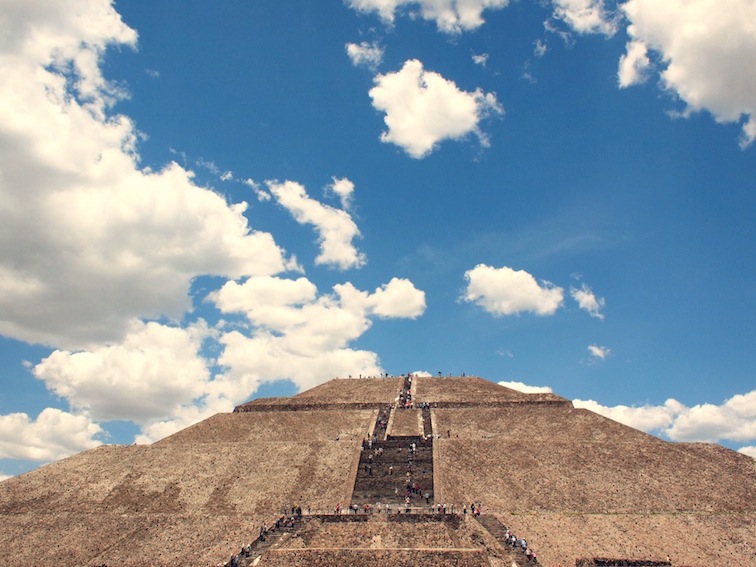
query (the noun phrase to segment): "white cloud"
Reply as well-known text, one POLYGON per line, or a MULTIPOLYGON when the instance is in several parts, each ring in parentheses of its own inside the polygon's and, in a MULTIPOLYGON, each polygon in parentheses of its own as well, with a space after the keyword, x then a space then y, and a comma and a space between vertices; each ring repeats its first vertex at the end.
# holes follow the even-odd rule
POLYGON ((583 284, 581 289, 571 288, 570 294, 573 299, 578 302, 580 309, 584 310, 590 314, 593 317, 600 319, 604 319, 604 316, 601 310, 605 305, 605 298, 597 298, 591 289, 585 284, 583 284))
POLYGON ((553 0, 554 6, 554 17, 567 23, 571 29, 581 34, 596 33, 612 36, 616 33, 618 24, 617 19, 607 9, 604 0, 553 0))
POLYGON ((703 404, 694 406, 677 418, 673 426, 667 432, 670 438, 676 440, 700 440, 715 441, 721 439, 736 441, 749 441, 756 440, 756 389, 746 394, 735 395, 720 406, 709 404, 703 404))
POLYGON ((133 318, 180 317, 190 305, 187 291, 193 278, 206 273, 230 277, 281 272, 292 266, 269 234, 251 231, 244 214, 246 204, 229 205, 220 195, 192 183, 192 173, 174 163, 157 172, 138 168, 137 132, 129 118, 110 114, 111 106, 124 93, 104 79, 98 64, 108 45, 136 45, 136 33, 123 23, 108 0, 43 2, 32 0, 6 6, 1 16, 3 33, 0 39, 0 285, 0 334, 22 340, 72 348, 120 339, 133 318))
POLYGON ((311 310, 326 315, 343 316, 347 321, 335 320, 321 324, 311 321, 283 336, 277 336, 267 330, 258 330, 251 337, 236 331, 224 334, 220 340, 225 348, 218 362, 229 369, 224 374, 216 378, 215 384, 235 399, 243 399, 256 389, 262 382, 289 379, 300 389, 308 389, 334 377, 353 375, 376 376, 383 372, 377 355, 373 352, 348 348, 346 344, 351 336, 349 314, 338 313, 325 307, 311 310), (316 336, 317 331, 334 333, 333 337, 316 336), (297 344, 297 337, 305 339, 307 343, 297 344))
POLYGON ((629 426, 647 432, 660 432, 666 430, 685 407, 674 399, 667 400, 664 405, 660 406, 645 405, 640 407, 634 407, 623 405, 619 405, 611 407, 604 406, 593 400, 581 400, 577 399, 572 401, 575 407, 587 409, 604 416, 629 426))
POLYGON ((366 261, 364 254, 357 251, 352 242, 356 238, 361 235, 356 224, 347 212, 321 203, 308 196, 305 189, 301 184, 291 181, 280 183, 273 181, 266 181, 269 190, 281 206, 288 210, 299 224, 312 224, 318 234, 318 242, 320 246, 320 253, 314 262, 318 265, 329 265, 341 269, 358 268, 364 265, 366 261))
POLYGON ((534 42, 534 57, 540 58, 544 56, 548 50, 548 46, 546 42, 539 39, 534 42))
POLYGON ((369 43, 364 41, 359 44, 351 43, 347 43, 345 48, 351 61, 354 66, 364 66, 374 71, 380 65, 383 59, 384 51, 376 42, 369 43))
POLYGON ((747 446, 739 449, 738 452, 749 456, 755 459, 756 459, 756 446, 747 446))
POLYGON ((474 54, 472 55, 472 59, 474 63, 483 67, 485 67, 489 58, 489 54, 488 53, 485 53, 481 54, 474 54))
POLYGON ((526 385, 525 383, 517 381, 499 381, 498 384, 505 387, 521 392, 526 393, 552 393, 552 388, 547 386, 536 386, 526 385))
POLYGON ((412 375, 418 377, 431 377, 433 376, 430 372, 422 370, 418 370, 418 371, 411 372, 412 375))
POLYGON ((0 482, 1 482, 10 478, 13 478, 9 475, 7 475, 3 473, 0 471, 0 482))
MULTIPOLYGON (((573 400, 575 407, 585 408, 630 426, 647 432, 660 434, 674 441, 692 442, 696 441, 713 442, 723 441, 738 442, 756 442, 756 390, 747 393, 735 395, 720 405, 704 404, 688 407, 673 399, 669 399, 661 406, 646 405, 639 407, 632 407, 621 405, 610 407, 604 406, 592 400, 573 400)), ((750 446, 740 450, 749 455, 750 446)))
POLYGON ((597 358, 603 360, 608 357, 611 352, 611 349, 601 346, 594 344, 587 346, 587 348, 592 357, 597 358))
POLYGON ((327 188, 327 190, 337 195, 340 200, 342 208, 347 211, 351 209, 352 200, 354 192, 354 183, 346 178, 340 178, 332 177, 332 183, 327 188))
POLYGON ((63 458, 75 453, 95 447, 102 443, 94 438, 103 431, 85 415, 76 415, 53 408, 46 408, 33 421, 26 413, 16 413, 0 416, 0 458, 23 459, 44 462, 63 458))
POLYGON ((483 24, 482 12, 487 9, 499 9, 508 5, 509 0, 346 0, 348 6, 358 11, 366 13, 376 13, 386 23, 393 24, 398 11, 406 8, 410 11, 410 15, 415 15, 414 9, 419 9, 419 15, 424 19, 435 22, 438 29, 443 32, 454 34, 475 29, 483 24))
POLYGON ((267 202, 272 199, 272 195, 267 191, 257 182, 251 178, 247 178, 242 182, 246 185, 251 188, 260 202, 267 202))
POLYGON ((413 158, 423 158, 432 151, 438 143, 447 139, 458 140, 475 133, 484 147, 489 145, 487 137, 479 128, 479 122, 485 117, 504 114, 503 108, 497 101, 494 93, 485 93, 479 89, 473 92, 466 92, 459 89, 454 82, 447 80, 437 73, 424 70, 421 61, 409 59, 398 72, 375 76, 375 85, 369 92, 374 108, 385 113, 384 122, 389 129, 381 134, 381 141, 397 144, 413 158))
POLYGON ((645 82, 649 77, 651 65, 648 55, 648 51, 646 46, 643 42, 637 41, 629 41, 626 46, 626 53, 620 57, 618 73, 618 81, 621 88, 645 82))
POLYGON ((484 264, 480 264, 465 273, 467 284, 463 299, 477 304, 490 313, 496 316, 514 315, 523 312, 532 312, 538 315, 553 315, 563 303, 563 289, 546 282, 538 283, 532 275, 523 270, 516 271, 509 267, 495 268, 484 264))
POLYGON ((371 312, 380 317, 387 318, 416 318, 424 313, 426 306, 424 293, 416 288, 408 279, 393 278, 390 282, 375 290, 370 299, 371 312))
POLYGON ((98 420, 129 420, 142 424, 174 413, 205 393, 210 376, 206 361, 199 354, 202 342, 209 332, 203 322, 186 328, 171 327, 155 323, 134 322, 129 332, 121 343, 76 352, 56 350, 33 368, 35 376, 44 381, 47 388, 68 401, 73 408, 98 420))
POLYGON ((643 45, 647 50, 657 53, 661 61, 661 81, 664 88, 675 95, 687 105, 686 113, 708 110, 718 122, 729 123, 742 121, 741 146, 749 146, 756 138, 756 74, 752 72, 756 65, 756 34, 753 30, 753 23, 756 19, 756 4, 751 0, 729 0, 725 6, 714 0, 670 0, 663 2, 652 0, 629 0, 620 6, 630 23, 627 29, 632 48, 620 66, 620 81, 625 80, 624 87, 638 82, 643 75, 636 75, 628 65, 644 64, 637 54, 643 45))
POLYGON ((290 379, 301 388, 308 388, 336 376, 359 375, 378 375, 382 372, 376 353, 348 348, 350 344, 372 326, 371 316, 386 318, 415 318, 425 311, 425 295, 407 280, 395 278, 371 293, 358 290, 350 283, 334 285, 332 294, 318 296, 316 287, 304 277, 292 281, 269 277, 256 277, 241 283, 230 281, 208 297, 223 313, 243 313, 254 327, 249 337, 238 330, 224 333, 219 340, 225 346, 218 362, 229 369, 214 381, 214 387, 231 400, 246 396, 264 381, 290 379))

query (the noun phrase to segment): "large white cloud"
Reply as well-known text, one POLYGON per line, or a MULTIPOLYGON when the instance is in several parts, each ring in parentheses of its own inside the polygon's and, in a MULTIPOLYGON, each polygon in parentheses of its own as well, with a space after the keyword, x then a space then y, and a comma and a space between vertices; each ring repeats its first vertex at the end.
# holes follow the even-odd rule
MULTIPOLYGON (((333 266, 341 269, 358 268, 366 263, 366 257, 354 247, 353 240, 360 236, 359 229, 350 215, 344 210, 335 208, 312 199, 301 184, 291 181, 280 182, 268 181, 266 186, 279 203, 300 223, 313 225, 318 235, 320 253, 315 260, 315 264, 333 266)), ((346 192, 345 184, 349 180, 342 179, 335 182, 331 189, 343 196, 351 197, 352 191, 346 192)))
POLYGON ((523 312, 532 312, 538 315, 553 315, 563 303, 564 290, 544 281, 541 286, 532 275, 523 270, 515 270, 509 267, 497 268, 480 264, 465 273, 467 285, 462 298, 466 301, 476 303, 488 312, 496 316, 514 315, 523 312))
POLYGON ((661 406, 647 405, 636 407, 622 405, 614 406, 604 406, 592 400, 573 400, 575 407, 585 408, 630 426, 647 432, 660 434, 674 441, 697 441, 716 442, 720 441, 739 442, 756 442, 756 390, 747 393, 735 395, 720 405, 710 404, 702 404, 688 407, 673 399, 668 400, 661 406))
POLYGON ((203 322, 187 328, 173 327, 154 323, 135 322, 122 343, 76 352, 56 350, 33 368, 35 376, 44 381, 48 389, 67 400, 74 409, 83 412, 98 420, 130 420, 143 423, 171 414, 205 393, 210 374, 206 362, 199 354, 202 342, 209 332, 203 322))
MULTIPOLYGON (((100 69, 101 58, 110 45, 136 45, 136 33, 122 23, 109 0, 64 0, 54 3, 33 0, 6 4, 0 16, 0 225, 0 333, 23 340, 50 344, 57 348, 34 367, 34 375, 71 407, 71 413, 48 407, 35 421, 24 414, 0 416, 0 454, 6 457, 50 460, 96 445, 101 423, 121 418, 141 426, 140 442, 155 440, 247 399, 265 381, 295 377, 303 388, 337 375, 380 373, 377 354, 349 347, 372 323, 371 318, 417 317, 425 310, 425 296, 408 281, 396 278, 369 294, 347 283, 335 286, 333 295, 320 296, 308 279, 287 280, 270 276, 299 268, 294 259, 288 259, 270 234, 252 231, 246 217, 246 203, 230 205, 216 192, 195 183, 191 172, 173 162, 157 172, 140 166, 135 125, 126 117, 112 114, 112 104, 125 94, 104 79, 100 69), (202 322, 182 326, 177 322, 193 307, 187 293, 192 280, 207 273, 246 282, 225 287, 212 297, 225 313, 245 313, 250 323, 240 331, 212 329, 202 322), (213 374, 217 362, 224 371, 213 374)), ((246 181, 263 200, 273 194, 299 221, 315 225, 321 246, 318 262, 343 268, 363 265, 364 257, 351 243, 360 233, 348 212, 355 188, 351 180, 334 178, 327 190, 339 197, 343 211, 312 200, 298 183, 269 183, 267 192, 251 179, 246 181)), ((235 179, 230 171, 224 173, 211 162, 202 160, 198 163, 224 180, 235 179)))
POLYGON ((722 405, 704 404, 694 406, 679 416, 667 432, 670 438, 677 440, 699 440, 714 441, 722 439, 741 442, 756 440, 756 389, 746 394, 739 394, 725 401, 722 405))
POLYGON ((208 298, 224 313, 243 313, 254 328, 249 335, 237 330, 226 333, 219 339, 225 347, 218 362, 228 369, 223 376, 216 379, 214 387, 234 389, 234 393, 225 393, 230 398, 246 395, 264 381, 288 378, 303 389, 336 376, 359 375, 378 375, 381 371, 376 353, 348 348, 349 344, 361 336, 371 325, 371 316, 386 318, 416 318, 425 311, 425 295, 407 280, 395 278, 372 293, 359 290, 349 283, 335 285, 332 294, 318 296, 316 288, 307 279, 287 280, 270 277, 255 277, 240 283, 230 281, 208 298))
POLYGON ((745 147, 756 139, 756 66, 756 35, 753 24, 756 19, 756 3, 751 0, 728 0, 725 4, 717 0, 629 0, 620 6, 630 23, 627 30, 630 37, 625 58, 621 62, 619 72, 620 86, 627 86, 640 82, 647 76, 650 63, 645 56, 645 50, 655 53, 660 60, 659 70, 663 87, 681 99, 687 106, 686 113, 708 110, 718 122, 742 122, 741 145, 745 147))
POLYGON ((157 172, 139 168, 136 142, 138 135, 129 118, 110 114, 110 105, 122 95, 100 72, 100 59, 109 45, 136 45, 136 33, 125 25, 107 0, 63 0, 54 3, 34 0, 8 3, 3 7, 0 53, 0 334, 28 341, 72 348, 120 338, 133 318, 166 316, 177 319, 190 305, 187 293, 191 280, 202 273, 235 276, 278 273, 292 266, 269 234, 252 232, 244 215, 246 203, 230 206, 220 195, 194 184, 191 173, 174 163, 157 172))
POLYGON ((367 13, 377 13, 381 19, 390 24, 394 22, 398 11, 408 10, 412 16, 419 9, 419 15, 424 19, 435 22, 440 31, 455 34, 475 29, 484 23, 482 16, 483 11, 487 9, 499 9, 508 5, 509 0, 346 0, 347 4, 354 9, 367 13))
POLYGON ((38 461, 49 461, 59 459, 92 448, 101 444, 96 438, 103 430, 86 415, 76 415, 53 408, 47 408, 40 413, 34 421, 26 413, 16 413, 0 416, 0 458, 23 459, 38 461))
POLYGON ((470 92, 460 90, 455 83, 434 72, 424 70, 422 62, 413 59, 406 61, 400 71, 379 75, 374 78, 375 85, 369 92, 374 108, 385 113, 384 121, 388 129, 381 134, 381 141, 396 144, 414 158, 422 158, 431 152, 439 142, 449 139, 458 140, 472 134, 477 136, 484 147, 489 144, 487 136, 479 129, 479 122, 485 117, 504 114, 503 108, 497 101, 494 93, 485 93, 480 89, 470 92))

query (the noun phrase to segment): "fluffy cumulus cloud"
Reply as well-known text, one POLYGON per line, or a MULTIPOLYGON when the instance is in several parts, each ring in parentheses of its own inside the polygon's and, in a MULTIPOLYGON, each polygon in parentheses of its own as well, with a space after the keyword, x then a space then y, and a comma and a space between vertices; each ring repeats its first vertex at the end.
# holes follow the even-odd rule
POLYGON ((553 0, 554 8, 554 18, 564 21, 571 29, 581 34, 598 33, 611 36, 616 33, 618 26, 617 17, 608 10, 604 0, 553 0))
POLYGON ((424 313, 426 306, 424 292, 417 290, 411 281, 399 278, 393 278, 390 282, 377 289, 369 297, 368 306, 371 313, 383 318, 416 318, 424 313))
POLYGON ((576 301, 581 309, 587 312, 593 317, 600 319, 604 319, 604 315, 601 312, 605 305, 605 299, 596 297, 592 290, 584 283, 580 289, 571 288, 570 293, 571 297, 576 301))
POLYGON ((382 48, 374 42, 370 43, 364 41, 358 44, 352 43, 347 43, 345 47, 347 54, 354 66, 363 66, 368 68, 374 70, 380 65, 383 59, 384 52, 382 48))
POLYGON ((685 409, 683 405, 672 399, 668 400, 661 406, 646 405, 638 407, 619 405, 610 407, 604 406, 593 400, 581 400, 577 399, 572 401, 575 407, 589 410, 634 428, 648 432, 662 432, 672 425, 676 416, 685 409))
POLYGON ((102 346, 85 351, 56 350, 34 367, 35 376, 44 381, 48 389, 67 400, 74 409, 98 420, 131 420, 142 424, 176 411, 204 394, 210 375, 206 362, 199 354, 202 341, 209 332, 203 322, 187 328, 171 327, 159 323, 134 323, 124 340, 118 344, 102 346))
POLYGON ((190 305, 187 293, 192 278, 205 273, 231 277, 279 273, 290 265, 270 234, 251 231, 244 214, 245 204, 230 205, 216 193, 192 183, 192 173, 174 163, 158 171, 139 168, 136 142, 138 135, 130 119, 109 112, 122 93, 101 75, 100 60, 109 45, 135 46, 137 34, 124 24, 108 0, 46 2, 34 0, 4 6, 0 44, 0 301, 0 334, 22 340, 75 348, 122 337, 133 318, 179 317, 190 305))
POLYGON ((353 182, 346 178, 340 178, 332 177, 332 183, 326 187, 327 191, 337 195, 341 203, 342 208, 347 211, 351 209, 353 196, 355 187, 353 182))
POLYGON ((756 446, 748 446, 744 447, 742 447, 737 451, 755 459, 756 459, 756 446))
MULTIPOLYGON (((335 286, 332 294, 321 296, 309 280, 274 277, 301 267, 279 247, 270 234, 252 229, 244 202, 232 204, 211 189, 196 184, 192 171, 174 162, 155 170, 139 166, 138 132, 130 119, 112 111, 125 92, 102 76, 101 61, 109 47, 136 46, 137 33, 124 24, 109 0, 6 1, 0 17, 0 228, 0 335, 51 346, 54 350, 33 367, 33 374, 71 410, 47 408, 35 418, 19 413, 0 416, 0 457, 47 461, 92 447, 106 434, 100 426, 112 420, 129 420, 141 427, 140 442, 152 441, 246 400, 264 382, 295 377, 302 388, 339 374, 377 374, 381 371, 377 354, 349 347, 377 318, 418 317, 425 310, 425 296, 410 281, 396 278, 368 293, 346 283, 335 286), (205 274, 231 281, 207 300, 226 313, 243 313, 248 320, 231 331, 220 322, 216 329, 203 322, 181 323, 194 307, 189 292, 192 283, 205 274)), ((315 226, 321 251, 316 263, 342 268, 362 266, 366 260, 352 243, 360 232, 348 212, 355 188, 349 179, 334 178, 327 190, 338 196, 342 209, 326 206, 309 197, 302 186, 293 182, 261 184, 218 168, 211 160, 192 161, 221 181, 237 180, 248 185, 262 202, 274 198, 300 222, 315 226)))
POLYGON ((535 393, 552 393, 552 388, 547 386, 531 386, 519 381, 499 381, 498 384, 505 387, 521 392, 530 394, 535 393))
POLYGON ((488 116, 504 114, 503 107, 498 103, 494 93, 484 93, 481 89, 471 92, 461 91, 455 83, 434 72, 425 70, 419 60, 407 60, 400 71, 376 76, 374 80, 375 85, 369 92, 374 107, 385 114, 384 121, 388 129, 381 134, 381 141, 396 144, 414 158, 423 158, 432 151, 438 143, 446 139, 459 140, 471 134, 476 135, 483 146, 489 145, 488 138, 479 128, 479 122, 488 116))
POLYGON ((648 54, 648 50, 645 44, 640 41, 629 41, 626 46, 626 53, 620 57, 618 73, 618 80, 620 87, 626 87, 644 82, 650 77, 651 63, 648 54))
POLYGON ((509 267, 497 268, 480 264, 465 273, 467 284, 462 300, 475 303, 488 312, 496 316, 514 315, 524 312, 530 312, 540 315, 553 315, 563 303, 564 290, 548 282, 539 282, 530 274, 523 270, 515 270, 509 267))
POLYGON ((229 388, 225 394, 232 398, 245 395, 266 380, 289 379, 302 388, 312 387, 327 377, 354 375, 378 375, 381 371, 377 355, 371 352, 349 348, 349 344, 363 334, 372 324, 370 317, 393 318, 416 318, 425 311, 425 295, 407 280, 395 278, 371 293, 359 290, 349 283, 335 285, 331 294, 319 295, 314 285, 303 277, 296 280, 283 280, 271 277, 254 277, 240 283, 230 281, 208 298, 224 313, 243 313, 253 328, 249 334, 236 330, 221 335, 220 342, 225 346, 218 362, 228 369, 223 376, 216 378, 215 388, 229 388))
MULTIPOLYGON (((270 192, 281 205, 301 224, 311 224, 318 234, 320 253, 315 260, 315 264, 332 266, 340 269, 359 268, 366 263, 365 255, 358 251, 352 241, 361 235, 355 222, 345 210, 332 207, 311 198, 301 184, 291 181, 280 182, 268 181, 267 186, 270 192)), ((334 183, 333 189, 343 197, 351 197, 353 186, 347 191, 348 180, 342 179, 334 183)))
POLYGON ((391 24, 395 21, 397 12, 406 11, 413 17, 419 16, 426 20, 435 22, 438 29, 446 33, 456 34, 478 28, 484 23, 482 12, 487 9, 500 9, 508 5, 509 0, 346 0, 347 4, 353 9, 366 13, 375 13, 385 22, 391 24))
POLYGON ((35 420, 24 413, 15 413, 7 415, 0 415, 0 458, 23 459, 44 462, 62 458, 78 452, 92 448, 101 444, 97 437, 103 430, 86 415, 76 415, 53 408, 47 408, 40 413, 35 420))
POLYGON ((627 30, 630 37, 626 54, 620 63, 619 78, 622 87, 638 83, 646 78, 650 64, 646 52, 653 52, 659 59, 660 76, 663 87, 686 104, 686 113, 707 110, 718 122, 742 123, 741 146, 746 147, 756 139, 756 75, 752 71, 756 66, 756 35, 752 26, 756 18, 756 4, 751 0, 729 0, 725 6, 716 0, 672 0, 661 2, 654 0, 629 0, 620 6, 630 24, 627 30))
MULTIPOLYGON (((704 404, 688 407, 673 399, 668 400, 661 406, 648 405, 633 407, 623 405, 613 406, 604 406, 592 400, 573 400, 574 407, 585 408, 635 428, 651 433, 656 433, 675 441, 691 442, 695 441, 714 442, 727 441, 737 443, 753 443, 756 438, 756 390, 747 393, 735 395, 720 405, 704 404)), ((750 455, 751 446, 745 446, 740 451, 750 455)))
POLYGON ((739 442, 746 441, 752 441, 756 439, 756 389, 746 394, 739 394, 727 400, 722 405, 704 404, 694 406, 679 416, 667 432, 670 438, 682 441, 693 440, 716 441, 722 439, 739 442))

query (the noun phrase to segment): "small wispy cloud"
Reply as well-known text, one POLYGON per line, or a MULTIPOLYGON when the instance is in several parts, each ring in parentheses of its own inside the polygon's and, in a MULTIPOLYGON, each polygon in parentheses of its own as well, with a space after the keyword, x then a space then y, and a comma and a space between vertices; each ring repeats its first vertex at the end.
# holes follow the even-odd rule
POLYGON ((347 53, 354 66, 366 67, 372 70, 376 70, 383 60, 384 50, 375 42, 369 43, 364 41, 358 44, 354 43, 347 43, 345 47, 347 53))
POLYGON ((474 54, 472 55, 472 59, 474 63, 483 67, 485 67, 489 58, 489 54, 488 53, 485 53, 481 54, 474 54))
POLYGON ((593 318, 604 319, 604 315, 600 310, 605 307, 605 299, 597 297, 591 289, 584 283, 580 289, 571 288, 570 293, 571 297, 576 301, 581 309, 589 313, 593 318))
POLYGON ((499 381, 498 384, 505 387, 521 392, 526 393, 552 393, 552 388, 547 386, 531 386, 519 381, 499 381))
POLYGON ((591 356, 597 359, 603 360, 607 358, 611 353, 611 349, 603 346, 595 345, 597 344, 591 344, 587 348, 591 356))

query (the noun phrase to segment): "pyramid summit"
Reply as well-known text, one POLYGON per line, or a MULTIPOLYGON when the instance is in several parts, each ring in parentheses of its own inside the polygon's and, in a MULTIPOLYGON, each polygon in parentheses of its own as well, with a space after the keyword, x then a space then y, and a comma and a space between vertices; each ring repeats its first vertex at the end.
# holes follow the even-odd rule
POLYGON ((554 394, 525 394, 477 377, 408 377, 335 379, 292 397, 256 399, 227 414, 218 414, 149 446, 102 446, 0 483, 0 537, 5 565, 219 565, 397 565, 509 566, 513 565, 672 565, 677 566, 756 565, 756 460, 713 444, 666 442, 583 409, 554 394))

